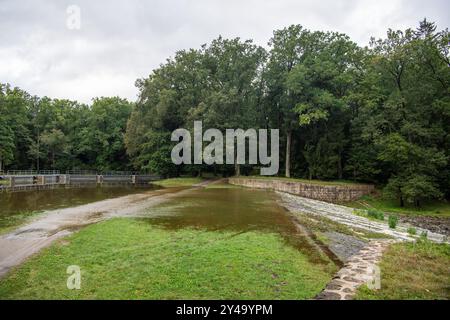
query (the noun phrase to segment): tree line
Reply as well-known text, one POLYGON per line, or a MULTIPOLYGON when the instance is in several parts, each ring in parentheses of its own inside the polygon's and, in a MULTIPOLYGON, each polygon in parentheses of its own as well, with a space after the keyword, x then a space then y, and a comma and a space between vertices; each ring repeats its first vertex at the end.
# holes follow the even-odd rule
POLYGON ((35 97, 18 88, 13 88, 7 84, 0 84, 0 169, 19 170, 29 169, 40 170, 59 170, 63 171, 72 169, 109 170, 125 170, 131 168, 124 144, 124 136, 127 121, 131 113, 133 104, 117 97, 107 98, 96 98, 90 106, 73 101, 35 97))
POLYGON ((184 173, 197 174, 207 171, 226 176, 236 174, 252 174, 258 169, 251 165, 177 166, 171 162, 170 153, 174 143, 170 141, 171 132, 178 128, 192 129, 194 120, 202 120, 204 127, 224 130, 228 128, 280 128, 280 155, 283 165, 280 173, 288 177, 329 180, 343 179, 374 183, 384 186, 385 194, 398 198, 402 205, 406 202, 420 205, 421 199, 449 197, 450 193, 450 95, 450 87, 449 29, 438 31, 434 23, 423 20, 417 28, 400 31, 389 30, 384 39, 371 39, 369 47, 360 47, 344 34, 333 32, 311 31, 297 24, 274 32, 267 49, 247 40, 218 38, 200 48, 179 51, 145 78, 136 81, 140 96, 135 104, 119 98, 99 98, 89 106, 70 101, 31 97, 21 90, 3 85, 0 91, 0 162, 11 168, 72 168, 119 169, 130 168, 150 171, 168 176, 176 176, 184 173))

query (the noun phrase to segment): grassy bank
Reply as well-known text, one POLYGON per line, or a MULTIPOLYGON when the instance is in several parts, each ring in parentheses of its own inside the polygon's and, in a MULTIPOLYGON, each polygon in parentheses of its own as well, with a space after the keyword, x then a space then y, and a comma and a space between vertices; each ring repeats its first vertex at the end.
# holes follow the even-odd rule
POLYGON ((428 241, 420 241, 416 243, 402 243, 392 245, 385 253, 380 264, 381 274, 381 290, 370 290, 365 286, 361 287, 357 294, 356 299, 381 299, 385 300, 426 299, 450 299, 450 246, 447 244, 435 244, 428 241))
POLYGON ((171 178, 153 182, 151 183, 162 187, 188 187, 202 182, 205 181, 205 178, 199 177, 182 177, 178 178, 171 178))
POLYGON ((0 281, 0 299, 306 299, 314 297, 330 279, 334 270, 328 265, 311 264, 307 257, 294 248, 286 245, 280 236, 270 233, 248 232, 244 233, 222 232, 212 232, 190 229, 168 230, 153 226, 144 220, 114 219, 88 227, 46 249, 0 281), (80 265, 82 277, 80 290, 67 290, 66 285, 67 277, 66 270, 69 265, 80 265))
POLYGON ((450 203, 446 201, 434 201, 424 202, 421 207, 417 208, 411 205, 408 205, 402 208, 396 200, 383 198, 381 195, 369 195, 363 197, 357 201, 344 203, 348 206, 356 208, 366 209, 373 208, 384 212, 411 215, 433 216, 438 217, 450 217, 450 203))
POLYGON ((304 179, 292 178, 281 177, 267 176, 241 176, 235 178, 239 178, 259 179, 266 180, 279 180, 284 181, 297 182, 309 184, 325 185, 329 185, 336 186, 343 185, 347 186, 352 185, 358 185, 358 183, 350 181, 342 180, 331 181, 313 180, 304 179))

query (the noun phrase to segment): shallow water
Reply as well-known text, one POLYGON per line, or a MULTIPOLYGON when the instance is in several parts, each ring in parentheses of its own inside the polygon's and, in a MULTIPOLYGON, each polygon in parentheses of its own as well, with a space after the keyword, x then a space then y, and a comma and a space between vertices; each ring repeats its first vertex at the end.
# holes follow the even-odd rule
POLYGON ((123 186, 105 186, 99 187, 95 186, 91 186, 72 188, 66 188, 62 187, 53 189, 25 191, 21 192, 6 192, 0 193, 0 228, 3 227, 16 225, 23 221, 26 217, 34 212, 72 207, 97 201, 138 193, 152 189, 157 189, 157 186, 146 186, 142 187, 136 186, 123 186))
POLYGON ((278 204, 278 195, 270 191, 231 187, 213 188, 198 188, 175 198, 171 201, 148 209, 152 217, 144 219, 153 224, 169 229, 194 228, 204 229, 210 231, 229 231, 234 232, 238 235, 249 231, 277 233, 282 236, 286 243, 307 254, 313 263, 328 263, 327 259, 320 255, 307 239, 298 230, 285 209, 278 204))
MULTIPOLYGON (((313 244, 309 235, 300 232, 285 208, 279 205, 279 196, 271 191, 249 189, 223 184, 206 187, 188 188, 167 188, 167 192, 178 192, 184 190, 170 200, 147 209, 149 214, 145 221, 168 229, 197 228, 212 231, 231 231, 237 236, 246 232, 269 232, 281 235, 286 244, 294 247, 305 254, 312 263, 326 264, 330 262, 323 254, 318 252, 317 247, 313 244)), ((160 188, 158 187, 107 186, 101 187, 67 188, 0 194, 0 230, 16 226, 24 222, 33 212, 78 206, 84 204, 160 188)))

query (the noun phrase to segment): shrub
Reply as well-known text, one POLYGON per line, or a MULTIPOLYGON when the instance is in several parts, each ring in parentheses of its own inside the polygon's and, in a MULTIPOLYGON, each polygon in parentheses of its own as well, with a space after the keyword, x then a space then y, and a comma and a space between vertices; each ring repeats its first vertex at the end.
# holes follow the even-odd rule
POLYGON ((358 216, 367 217, 367 215, 366 210, 358 209, 353 209, 353 214, 354 214, 358 216))
POLYGON ((407 230, 407 232, 411 235, 416 235, 417 233, 417 232, 416 228, 412 227, 409 227, 407 230))
POLYGON ((370 218, 373 218, 377 220, 384 220, 384 213, 381 211, 380 211, 373 209, 369 209, 367 213, 370 218))
POLYGON ((394 215, 390 215, 388 221, 388 222, 390 228, 395 229, 397 225, 398 221, 398 217, 394 215))

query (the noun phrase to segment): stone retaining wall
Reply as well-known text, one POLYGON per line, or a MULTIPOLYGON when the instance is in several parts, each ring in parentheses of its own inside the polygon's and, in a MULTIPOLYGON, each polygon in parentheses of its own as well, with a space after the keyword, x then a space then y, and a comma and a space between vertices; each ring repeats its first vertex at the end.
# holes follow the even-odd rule
POLYGON ((254 188, 268 189, 278 191, 289 193, 303 197, 318 200, 335 203, 355 200, 374 191, 374 186, 372 185, 353 184, 345 185, 323 185, 311 183, 306 183, 293 181, 275 180, 277 179, 270 180, 246 178, 230 178, 229 181, 230 184, 254 188))

